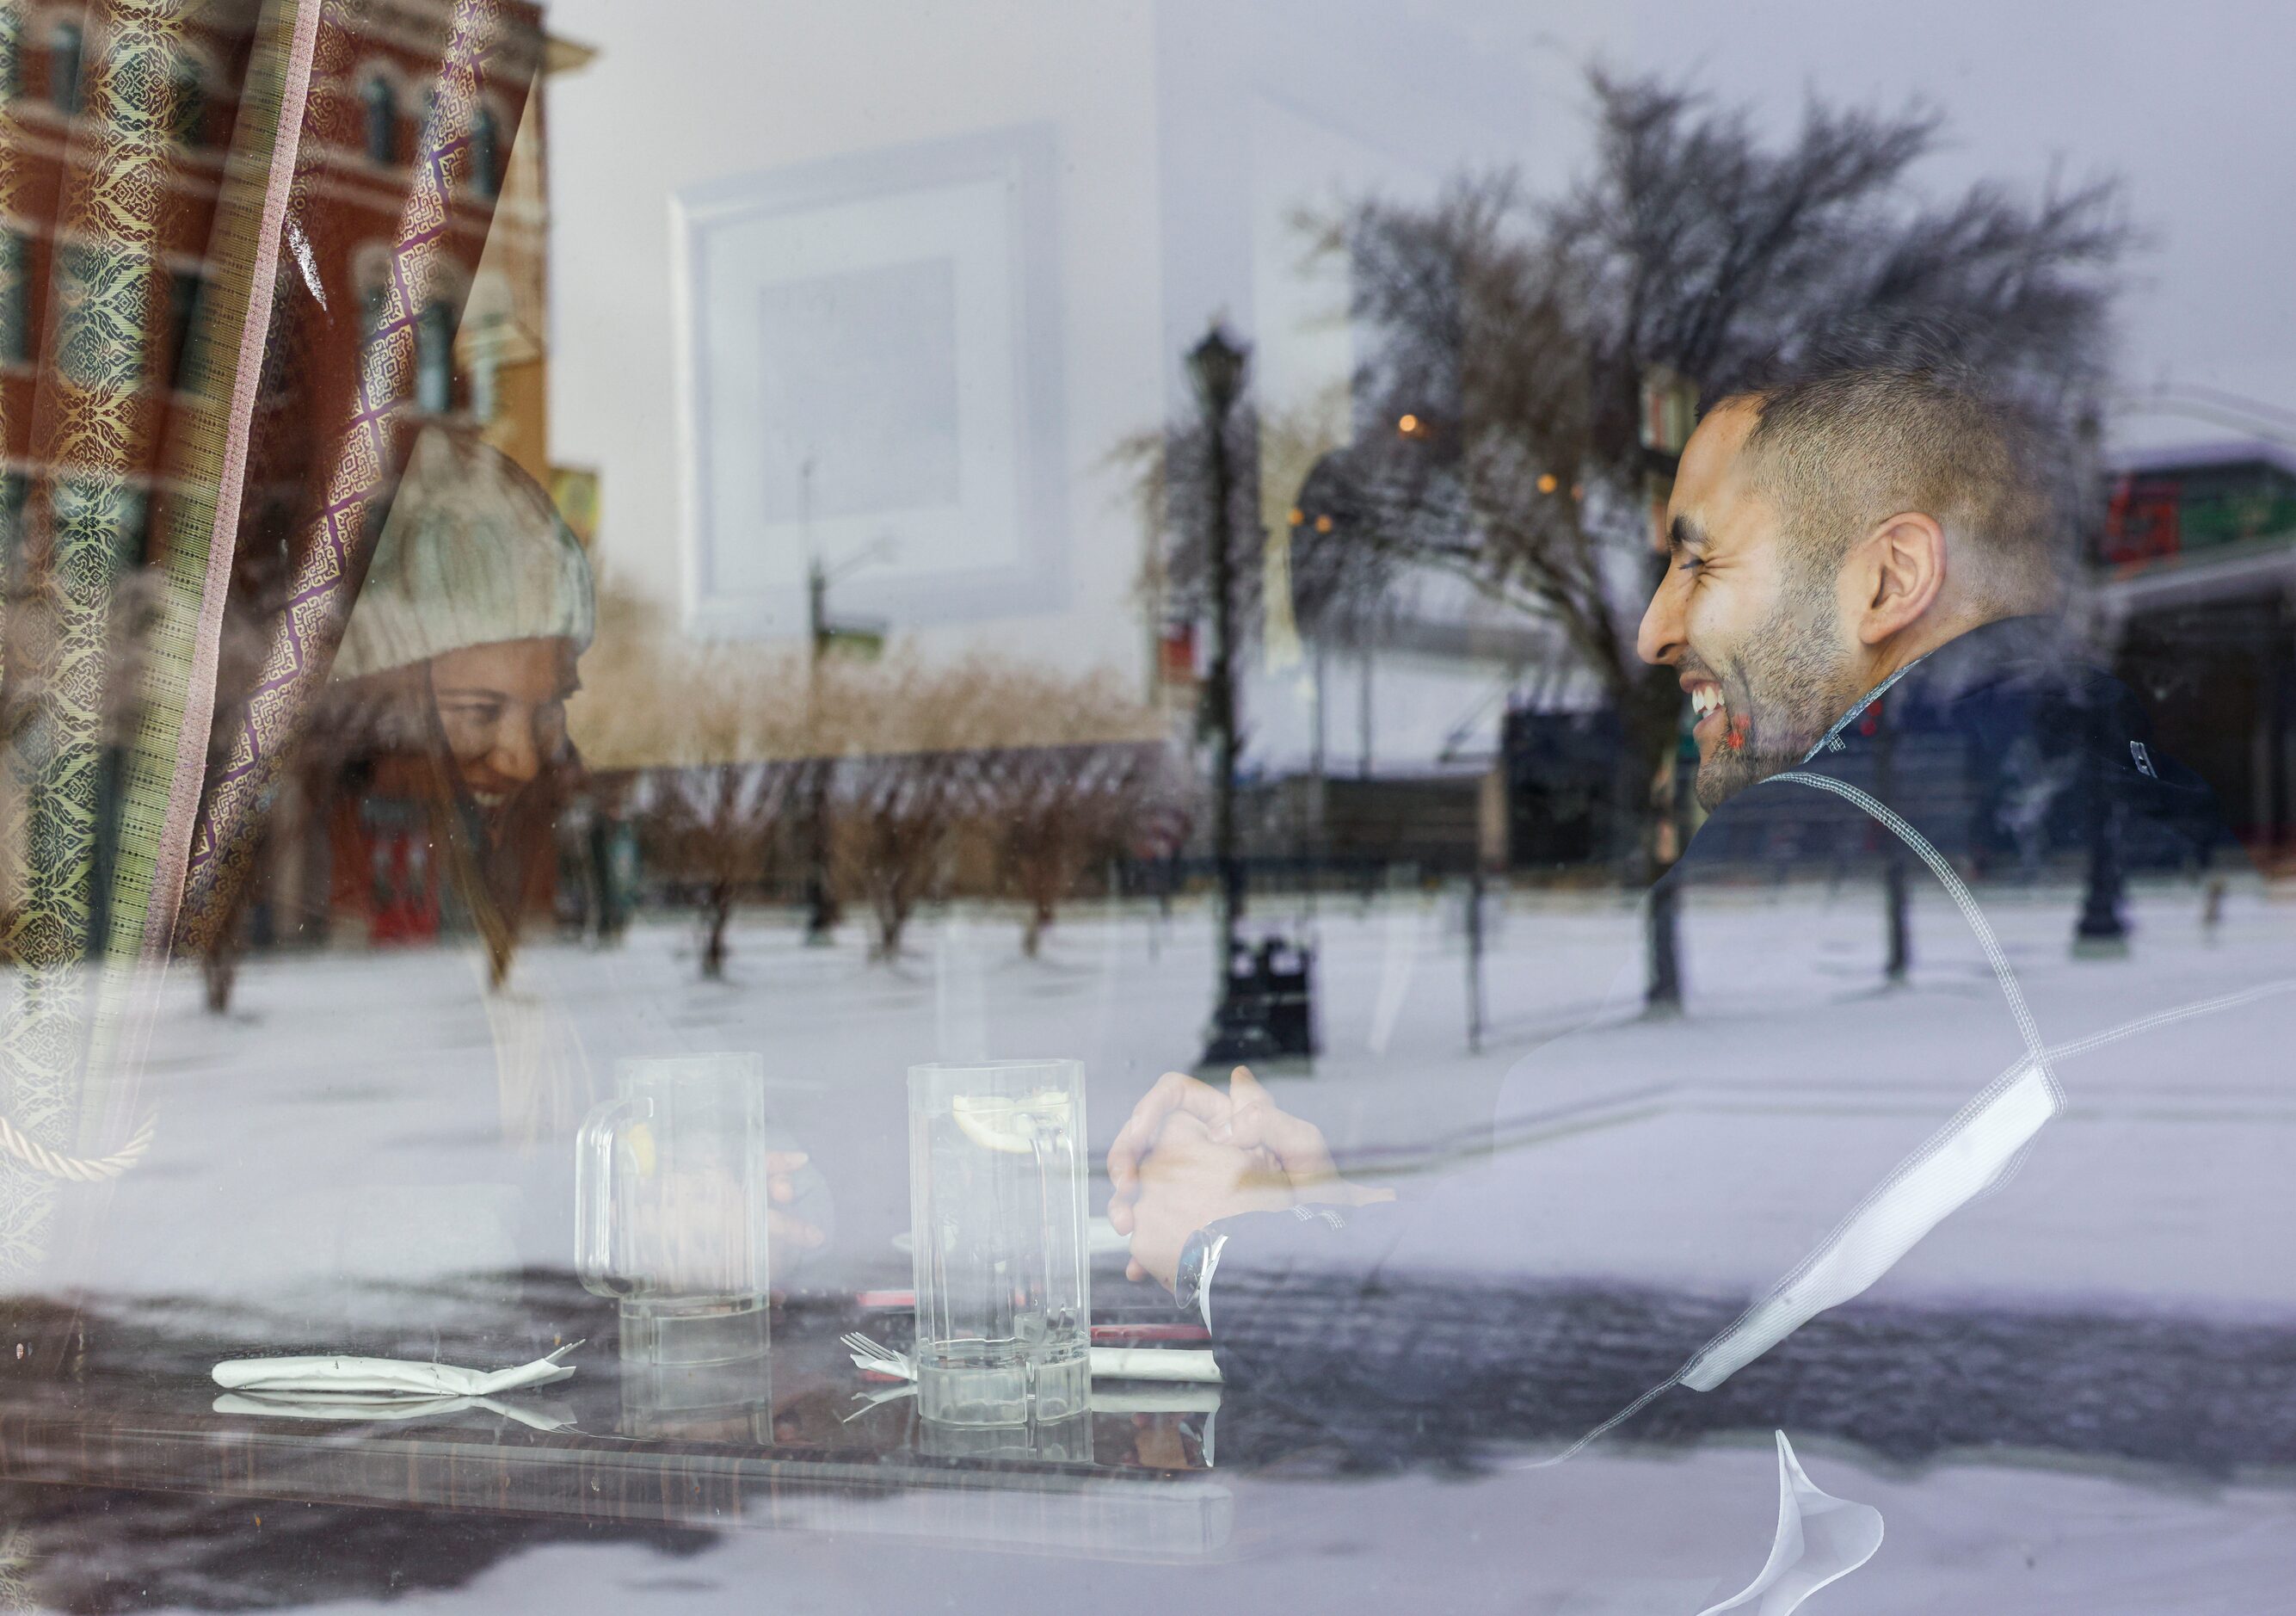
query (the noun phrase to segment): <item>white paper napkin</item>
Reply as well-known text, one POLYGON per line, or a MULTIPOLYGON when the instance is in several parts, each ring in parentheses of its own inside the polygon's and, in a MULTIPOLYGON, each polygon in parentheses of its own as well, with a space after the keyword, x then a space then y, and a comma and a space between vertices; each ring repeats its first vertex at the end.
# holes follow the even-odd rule
POLYGON ((232 1359, 217 1364, 211 1372, 215 1382, 228 1390, 269 1397, 321 1396, 338 1400, 461 1398, 486 1398, 563 1380, 575 1374, 574 1366, 558 1361, 583 1343, 577 1341, 529 1364, 497 1371, 480 1371, 432 1362, 333 1355, 232 1359))
POLYGON ((1095 1348, 1090 1349, 1092 1375, 1095 1379, 1106 1379, 1219 1383, 1222 1380, 1213 1351, 1163 1348, 1095 1348))

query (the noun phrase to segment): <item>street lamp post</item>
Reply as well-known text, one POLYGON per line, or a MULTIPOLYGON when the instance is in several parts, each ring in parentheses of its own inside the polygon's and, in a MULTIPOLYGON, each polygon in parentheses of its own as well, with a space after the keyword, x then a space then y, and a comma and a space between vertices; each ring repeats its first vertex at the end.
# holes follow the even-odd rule
POLYGON ((1217 1046, 1231 995, 1238 920, 1244 907, 1243 882, 1235 847, 1236 701, 1234 680, 1234 563, 1230 507, 1234 480, 1226 441, 1229 422, 1243 388, 1249 356, 1216 321, 1204 339, 1190 351, 1185 361, 1203 413, 1210 484, 1209 567, 1212 600, 1212 640, 1205 694, 1205 716, 1214 737, 1214 849, 1218 887, 1218 945, 1216 950, 1217 990, 1214 1041, 1217 1046))

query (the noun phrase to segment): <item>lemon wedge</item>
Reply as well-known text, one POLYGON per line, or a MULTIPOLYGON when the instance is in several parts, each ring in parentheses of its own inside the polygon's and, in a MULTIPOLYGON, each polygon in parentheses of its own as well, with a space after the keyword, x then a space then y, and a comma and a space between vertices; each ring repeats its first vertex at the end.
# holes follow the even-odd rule
POLYGON ((1069 1116, 1069 1095, 1058 1090, 1045 1090, 1019 1100, 996 1095, 956 1095, 951 1102, 953 1118, 967 1138, 988 1149, 1007 1153, 1033 1153, 1035 1138, 1041 1128, 1065 1127, 1069 1116))

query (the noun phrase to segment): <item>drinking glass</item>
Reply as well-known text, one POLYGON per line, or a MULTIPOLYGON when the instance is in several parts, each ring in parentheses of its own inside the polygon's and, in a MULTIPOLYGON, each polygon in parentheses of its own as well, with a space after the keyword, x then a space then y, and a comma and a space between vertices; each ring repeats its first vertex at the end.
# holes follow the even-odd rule
POLYGON ((922 1418, 917 1424, 917 1451, 929 1456, 955 1459, 1018 1461, 1035 1463, 1089 1464, 1095 1461, 1094 1421, 1088 1412, 1067 1419, 1023 1424, 985 1425, 922 1418))
POLYGON ((920 1414, 948 1425, 996 1425, 1058 1421, 1088 1411, 1090 1387, 1083 1071, 1074 1060, 913 1066, 909 1071, 911 1184, 920 1414))
POLYGON ((767 1343, 769 1207, 763 1060, 758 1054, 713 1054, 621 1062, 616 1068, 616 1095, 591 1111, 578 1138, 578 1275, 588 1290, 619 1300, 626 1373, 641 1366, 697 1368, 763 1358, 767 1343))

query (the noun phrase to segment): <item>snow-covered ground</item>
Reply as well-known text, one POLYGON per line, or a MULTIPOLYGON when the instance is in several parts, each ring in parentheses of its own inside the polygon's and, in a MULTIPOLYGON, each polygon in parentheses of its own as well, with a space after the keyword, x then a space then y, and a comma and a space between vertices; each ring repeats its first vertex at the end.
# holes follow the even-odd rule
MULTIPOLYGON (((1142 1088, 1197 1053, 1212 970, 1204 913, 1079 906, 1024 961, 1011 916, 926 915, 898 965, 871 964, 856 925, 833 949, 805 949, 785 915, 745 918, 725 982, 700 980, 689 927, 652 921, 612 951, 539 942, 521 959, 519 1013, 486 1006, 474 964, 456 948, 261 958, 245 967, 231 1015, 205 1015, 188 972, 168 985, 145 1087, 163 1121, 153 1160, 123 1183, 90 1288, 118 1300, 172 1295, 217 1306, 565 1259, 554 1220, 521 1216, 504 1183, 496 1091, 505 1062, 605 1089, 616 1059, 723 1048, 765 1054, 778 1128, 812 1153, 835 1238, 801 1281, 821 1290, 906 1282, 905 1068, 967 1051, 1077 1056, 1087 1064, 1093 1137, 1104 1145, 1142 1088)), ((1278 1097, 1323 1126, 1345 1162, 1418 1175, 1481 1140, 1500 1111, 1500 1152, 1523 1187, 1490 1251, 1553 1250, 1562 1268, 1645 1282, 1765 1282, 2021 1047, 1988 968, 1943 898, 1917 905, 1912 982, 1881 990, 1879 903, 1869 887, 1725 894, 1689 915, 1690 1013, 1653 1021, 1603 1002, 1637 958, 1637 915, 1611 896, 1515 895, 1490 930, 1484 1049, 1468 1051, 1464 937, 1456 899, 1324 900, 1315 915, 1324 1052, 1310 1074, 1272 1077, 1278 1097), (1540 1049, 1593 1015, 1595 1031, 1540 1049)), ((627 1544, 534 1547, 444 1593, 393 1598, 394 1609, 1003 1609, 1026 1597, 1093 1609, 1693 1612, 1745 1583, 1767 1549, 1776 1486, 1767 1448, 1726 1441, 1663 1456, 1599 1448, 1556 1472, 1322 1481, 1237 1477, 1229 1544, 1211 1565, 1144 1568, 843 1535, 727 1535, 688 1557, 627 1544)), ((2284 1042, 2293 995, 2264 1020, 2239 1011, 2064 1062, 2071 1103, 2013 1187, 1953 1220, 1890 1276, 1901 1295, 2117 1301, 2189 1317, 2296 1318, 2296 1099, 2284 1042)), ((1874 1563, 1815 1601, 1817 1611, 2258 1612, 2296 1608, 2296 1500, 2276 1473, 2223 1487, 2112 1468, 1944 1459, 1914 1472, 1821 1440, 1801 1453, 1818 1486, 1882 1509, 1890 1534, 1874 1563)), ((2075 895, 2054 890, 1988 896, 1988 910, 2050 1045, 2238 987, 2296 978, 2296 902, 2239 891, 2212 931, 2188 886, 2140 891, 2127 958, 2077 961, 2068 947, 2075 895)), ((522 1168, 526 1199, 555 1193, 555 1156, 522 1168)))
MULTIPOLYGON (((857 924, 832 948, 805 948, 786 915, 746 917, 725 981, 700 980, 690 928, 673 920, 641 923, 612 951, 539 942, 520 956, 512 1010, 488 1012, 473 958, 455 947, 257 958, 243 968, 230 1015, 206 1015, 188 971, 169 981, 144 1085, 163 1121, 154 1160, 123 1184, 118 1218, 139 1233, 85 1278, 99 1291, 152 1292, 275 1285, 294 1264, 336 1261, 282 1205, 340 1201, 346 1185, 364 1185, 387 1208, 393 1184, 455 1187, 473 1210, 502 1174, 497 1072, 516 1064, 573 1092, 608 1093, 618 1059, 718 1049, 763 1053, 777 1128, 814 1154, 838 1233, 811 1278, 833 1286, 898 1280, 905 1267, 890 1240, 906 1223, 905 1074, 909 1064, 981 1047, 999 1055, 1074 1055, 1086 1065, 1091 1135, 1103 1146, 1155 1076, 1198 1054, 1212 972, 1205 915, 1144 906, 1069 915, 1032 962, 1019 955, 1017 923, 978 913, 921 920, 899 964, 871 964, 857 924)), ((2020 1052, 1993 978, 1943 898, 1915 906, 1916 967, 1907 988, 1881 992, 1879 906, 1870 888, 1729 894, 1686 918, 1690 1013, 1655 1022, 1633 1016, 1640 923, 1615 897, 1516 894, 1489 931, 1483 1050, 1468 1050, 1464 942, 1456 898, 1396 897, 1263 914, 1313 925, 1323 1052, 1309 1074, 1269 1077, 1279 1100, 1322 1125, 1341 1159, 1375 1171, 1488 1143, 1495 1108, 1508 1153, 1538 1153, 1554 1194, 1552 1244, 1595 1259, 1609 1242, 1629 1272, 1652 1185, 1742 1153, 1736 1142, 1837 1138, 1806 1156, 1841 1164, 1837 1207, 2020 1052), (1605 1012, 1611 1025, 1526 1062, 1543 1042, 1605 1012)), ((2071 892, 1989 894, 1986 902, 2047 1041, 2058 1045, 2138 1015, 2269 979, 2296 980, 2296 903, 2237 893, 2211 936, 2190 889, 2170 884, 2137 897, 2134 947, 2124 960, 2070 957, 2071 892)), ((2064 1066, 2077 1124, 2110 1149, 2116 1120, 2180 1108, 2176 1147, 2205 1154, 2255 1212, 2296 1210, 2296 1176, 2283 1171, 2296 1103, 2279 1051, 2249 1048, 2254 1017, 2213 1023, 2224 1059, 2194 1063, 2191 1029, 2167 1063, 2093 1053, 2064 1066)), ((2089 1242, 2081 1261, 2144 1266, 2141 1284, 2191 1283, 2185 1259, 2151 1265, 2142 1246, 2089 1242)), ((2296 1265, 2218 1281, 2280 1300, 2296 1300, 2296 1265)), ((2068 1258, 2059 1243, 2029 1265, 2054 1273, 2068 1258)), ((564 1253, 549 1245, 521 1257, 556 1264, 564 1253)))

